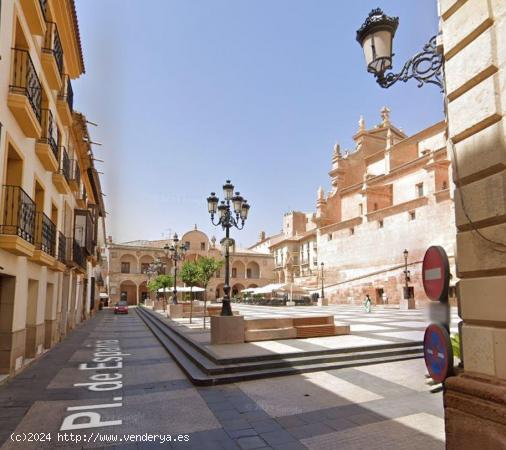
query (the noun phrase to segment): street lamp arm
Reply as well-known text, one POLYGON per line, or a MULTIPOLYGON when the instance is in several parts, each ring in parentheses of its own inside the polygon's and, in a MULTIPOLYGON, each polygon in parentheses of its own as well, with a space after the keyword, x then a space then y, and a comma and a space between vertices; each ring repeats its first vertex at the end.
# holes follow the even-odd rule
POLYGON ((214 221, 214 215, 212 215, 211 218, 211 222, 214 226, 218 226, 222 224, 222 221, 220 217, 216 223, 214 221))
POLYGON ((391 72, 386 74, 380 73, 375 74, 379 85, 384 88, 388 88, 398 81, 406 82, 412 78, 418 81, 418 88, 427 83, 435 84, 443 91, 442 75, 441 70, 443 62, 442 54, 436 49, 436 36, 434 36, 424 46, 422 51, 416 54, 406 62, 403 68, 399 73, 395 74, 391 72))

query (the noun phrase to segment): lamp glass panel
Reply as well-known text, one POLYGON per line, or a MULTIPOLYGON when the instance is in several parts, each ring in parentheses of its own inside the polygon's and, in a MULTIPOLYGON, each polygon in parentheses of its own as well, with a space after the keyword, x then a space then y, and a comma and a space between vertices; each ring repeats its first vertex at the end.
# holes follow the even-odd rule
POLYGON ((377 73, 381 73, 391 68, 392 52, 392 35, 390 31, 383 31, 385 30, 372 33, 365 38, 364 43, 364 53, 367 66, 373 68, 377 73))

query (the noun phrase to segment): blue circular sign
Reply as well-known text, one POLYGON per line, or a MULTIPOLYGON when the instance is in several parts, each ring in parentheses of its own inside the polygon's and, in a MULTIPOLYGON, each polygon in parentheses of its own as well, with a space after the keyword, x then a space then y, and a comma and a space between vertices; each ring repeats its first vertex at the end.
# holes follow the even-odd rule
POLYGON ((450 339, 448 332, 444 327, 437 324, 431 324, 426 329, 424 337, 424 357, 427 369, 431 377, 435 382, 440 383, 444 381, 451 373, 453 369, 453 352, 450 339))

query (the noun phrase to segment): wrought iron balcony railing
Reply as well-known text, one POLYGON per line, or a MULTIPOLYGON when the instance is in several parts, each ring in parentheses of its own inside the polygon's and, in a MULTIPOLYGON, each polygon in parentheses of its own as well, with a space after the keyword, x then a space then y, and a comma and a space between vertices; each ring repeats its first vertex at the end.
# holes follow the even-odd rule
POLYGON ((36 215, 35 238, 35 244, 37 249, 41 250, 49 255, 54 257, 56 254, 56 225, 51 221, 49 217, 42 212, 37 212, 36 215))
POLYGON ((41 119, 41 84, 30 56, 28 51, 26 50, 14 48, 12 51, 12 68, 11 83, 9 87, 11 93, 21 94, 26 96, 32 108, 35 115, 40 123, 41 119))
POLYGON ((53 116, 52 112, 48 109, 42 109, 41 121, 42 129, 42 133, 41 138, 38 140, 49 145, 57 161, 58 159, 57 131, 57 128, 53 116))
POLYGON ((36 207, 34 202, 20 186, 8 185, 3 185, 2 220, 0 226, 0 234, 15 235, 20 237, 34 245, 36 207))
POLYGON ((64 80, 62 88, 58 96, 59 99, 66 101, 69 107, 71 112, 73 111, 73 91, 70 78, 68 74, 64 74, 64 80))
POLYGON ((51 53, 54 55, 58 69, 60 74, 63 75, 63 50, 56 23, 52 22, 46 22, 47 27, 44 41, 43 50, 46 53, 51 53))
POLYGON ((70 160, 66 149, 64 146, 60 146, 59 170, 59 174, 60 173, 64 176, 67 181, 68 182, 71 178, 71 160, 70 160))
POLYGON ((72 239, 72 261, 77 264, 82 268, 86 268, 86 260, 85 255, 83 249, 75 239, 72 239))
POLYGON ((39 2, 44 18, 46 18, 47 4, 47 0, 39 0, 39 2))
POLYGON ((59 262, 65 263, 67 260, 67 239, 64 234, 60 231, 58 231, 58 247, 57 258, 59 262))
POLYGON ((78 161, 72 158, 71 163, 71 169, 70 180, 75 181, 77 185, 80 185, 81 177, 80 171, 80 167, 78 161))

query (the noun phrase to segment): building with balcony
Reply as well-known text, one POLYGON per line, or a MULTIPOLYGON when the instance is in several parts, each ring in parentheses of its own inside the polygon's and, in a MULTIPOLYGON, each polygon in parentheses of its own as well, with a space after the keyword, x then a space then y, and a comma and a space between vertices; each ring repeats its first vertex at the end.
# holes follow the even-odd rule
POLYGON ((409 292, 417 302, 427 301, 421 282, 421 263, 426 249, 431 245, 442 245, 448 253, 453 274, 451 294, 455 294, 454 204, 451 192, 450 160, 447 152, 444 122, 440 122, 409 137, 390 122, 390 111, 384 107, 381 112, 381 123, 367 130, 363 118, 359 122, 359 128, 354 137, 355 149, 345 152, 336 144, 333 151, 330 178, 331 189, 327 194, 322 188, 318 189, 315 213, 291 212, 284 215, 282 233, 268 237, 263 232, 260 241, 249 249, 269 249, 274 258, 277 282, 291 282, 316 291, 323 278, 326 298, 335 303, 362 303, 366 293, 377 303, 399 303, 404 297, 405 277, 404 250, 408 250, 409 292), (321 263, 325 266, 322 276, 321 263))
POLYGON ((85 116, 74 111, 71 81, 85 73, 77 19, 73 0, 8 0, 1 2, 0 27, 0 51, 2 58, 0 69, 0 84, 5 87, 0 93, 0 375, 14 375, 31 360, 55 344, 80 322, 93 312, 98 303, 101 258, 98 250, 105 237, 104 220, 105 214, 99 178, 94 167, 85 116))
MULTIPOLYGON (((136 241, 124 243, 114 243, 110 237, 107 247, 110 298, 113 303, 121 298, 127 300, 129 304, 135 305, 141 302, 149 296, 147 285, 149 280, 148 271, 149 266, 156 261, 160 261, 163 273, 174 274, 174 265, 163 248, 173 243, 170 239, 151 241, 136 241)), ((238 296, 243 289, 264 286, 274 281, 273 266, 273 261, 270 253, 243 249, 232 248, 230 259, 231 295, 238 296)), ((185 261, 194 261, 203 256, 213 257, 220 260, 224 258, 221 246, 213 236, 210 240, 207 235, 196 228, 187 232, 180 238, 180 242, 185 244, 187 249, 185 257, 185 261)), ((223 267, 211 280, 207 288, 207 300, 213 300, 223 296, 224 276, 223 267)), ((203 293, 196 293, 194 298, 200 298, 203 293)), ((184 285, 178 277, 178 286, 184 285)), ((181 267, 182 261, 177 266, 181 267)))

